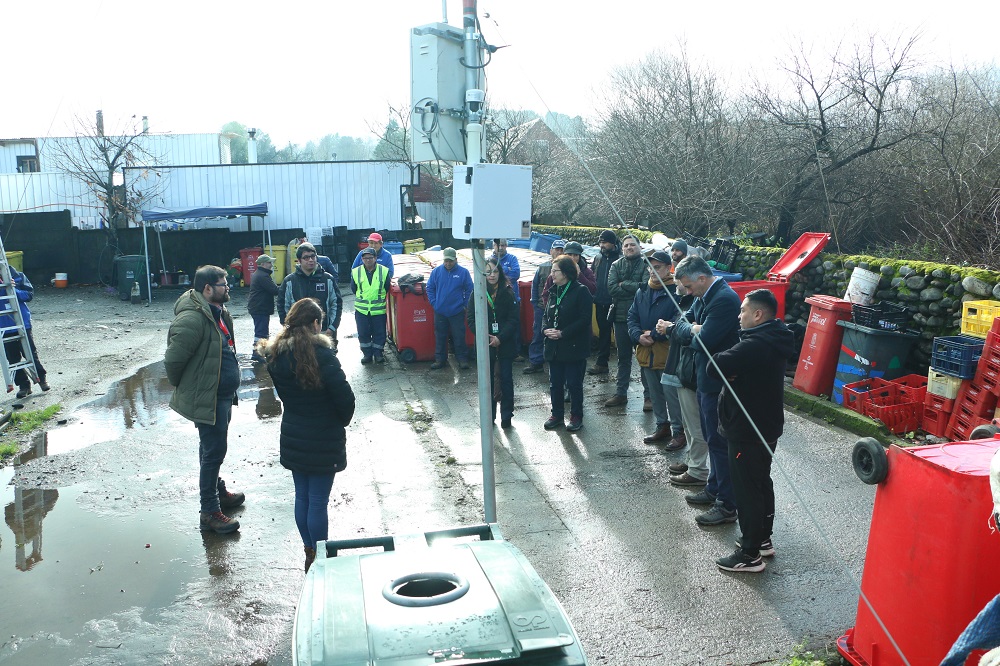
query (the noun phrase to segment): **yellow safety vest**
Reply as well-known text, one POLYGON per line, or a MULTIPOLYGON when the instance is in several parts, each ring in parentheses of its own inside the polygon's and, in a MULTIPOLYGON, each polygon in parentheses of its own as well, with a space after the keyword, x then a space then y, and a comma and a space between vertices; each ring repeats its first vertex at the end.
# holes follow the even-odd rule
POLYGON ((363 315, 386 315, 386 294, 385 283, 388 272, 388 268, 380 264, 376 264, 373 279, 369 281, 367 271, 363 265, 353 268, 352 277, 355 284, 355 311, 363 315))

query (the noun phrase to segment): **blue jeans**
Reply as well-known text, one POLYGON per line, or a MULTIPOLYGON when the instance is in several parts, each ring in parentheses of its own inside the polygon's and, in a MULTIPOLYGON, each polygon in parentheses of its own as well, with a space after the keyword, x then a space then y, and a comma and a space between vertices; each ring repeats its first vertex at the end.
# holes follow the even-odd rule
POLYGON ((533 330, 532 339, 529 345, 528 352, 528 358, 531 365, 540 366, 544 364, 544 337, 542 334, 542 328, 544 316, 544 311, 536 305, 533 305, 534 314, 533 321, 533 330))
POLYGON ((441 362, 446 361, 448 356, 448 339, 450 334, 454 346, 456 358, 460 362, 466 362, 468 358, 468 351, 466 343, 466 320, 464 311, 450 316, 444 316, 434 312, 435 340, 435 360, 441 362))
POLYGON ((231 417, 233 396, 217 396, 215 425, 198 423, 200 470, 199 478, 200 512, 209 513, 220 511, 218 489, 219 471, 227 453, 227 443, 228 427, 231 417))
POLYGON ((325 541, 328 537, 328 505, 334 479, 335 473, 326 473, 310 474, 293 470, 292 475, 295 489, 294 512, 296 525, 305 547, 315 548, 318 541, 325 541))
POLYGON ((718 430, 718 403, 719 393, 704 393, 698 390, 697 394, 700 412, 702 431, 708 446, 710 466, 710 471, 706 487, 707 492, 717 497, 716 501, 729 511, 736 510, 733 487, 729 467, 729 446, 725 437, 718 430))
POLYGON ((258 314, 252 314, 251 317, 254 324, 254 337, 255 341, 261 339, 267 339, 269 336, 269 322, 272 315, 258 314))
POLYGON ((386 340, 386 314, 368 315, 355 312, 355 317, 360 347, 364 357, 381 357, 386 340))
POLYGON ((586 368, 586 359, 578 361, 565 362, 549 361, 550 379, 550 397, 552 405, 552 416, 558 419, 563 419, 565 414, 564 399, 565 390, 568 389, 570 394, 571 418, 583 418, 583 381, 586 368))

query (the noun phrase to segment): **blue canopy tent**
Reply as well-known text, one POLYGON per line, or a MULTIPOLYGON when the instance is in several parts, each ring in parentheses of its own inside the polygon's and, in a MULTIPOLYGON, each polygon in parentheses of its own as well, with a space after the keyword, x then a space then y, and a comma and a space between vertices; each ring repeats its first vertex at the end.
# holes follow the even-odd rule
MULTIPOLYGON (((149 223, 164 221, 180 221, 198 219, 223 217, 230 218, 245 216, 249 218, 257 215, 265 220, 262 232, 264 245, 270 244, 270 234, 266 222, 266 216, 268 212, 267 202, 257 204, 241 206, 212 206, 181 210, 142 210, 144 255, 146 259, 147 291, 151 303, 152 293, 150 278, 150 269, 148 251, 148 242, 146 236, 146 228, 149 223)), ((162 242, 159 243, 163 270, 167 270, 163 255, 162 242)), ((159 238, 160 229, 157 225, 156 229, 159 238)))

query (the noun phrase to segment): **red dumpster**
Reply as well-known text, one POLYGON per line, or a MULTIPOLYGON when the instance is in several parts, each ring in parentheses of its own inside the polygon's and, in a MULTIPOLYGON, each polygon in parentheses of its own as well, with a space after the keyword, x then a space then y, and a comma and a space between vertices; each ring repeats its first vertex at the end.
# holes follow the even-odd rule
POLYGON ((844 330, 837 322, 850 320, 852 316, 851 302, 842 299, 821 294, 807 298, 805 302, 812 306, 803 344, 792 386, 810 395, 831 394, 844 330))
POLYGON ((244 248, 239 251, 242 266, 241 271, 243 281, 246 286, 250 286, 252 276, 257 267, 256 263, 256 259, 263 254, 263 250, 259 246, 254 248, 244 248))
MULTIPOLYGON (((1000 446, 1000 440, 994 439, 906 448, 891 447, 888 454, 888 474, 877 488, 861 585, 861 589, 910 665, 938 665, 962 631, 1000 589, 1000 542, 987 523, 993 507, 989 478, 990 462, 1000 446)), ((905 664, 863 598, 859 602, 855 626, 838 639, 838 651, 854 666, 893 666, 905 664)))
POLYGON ((742 300, 749 292, 759 289, 767 289, 775 294, 778 304, 777 318, 784 320, 786 295, 791 277, 816 257, 826 245, 830 239, 830 234, 826 233, 807 232, 802 234, 779 259, 768 273, 767 280, 760 280, 731 282, 730 285, 742 300))
POLYGON ((434 313, 424 292, 424 283, 418 283, 411 288, 407 287, 404 294, 394 277, 388 296, 387 319, 387 327, 389 338, 396 348, 398 356, 402 362, 434 360, 435 341, 434 332, 434 313))

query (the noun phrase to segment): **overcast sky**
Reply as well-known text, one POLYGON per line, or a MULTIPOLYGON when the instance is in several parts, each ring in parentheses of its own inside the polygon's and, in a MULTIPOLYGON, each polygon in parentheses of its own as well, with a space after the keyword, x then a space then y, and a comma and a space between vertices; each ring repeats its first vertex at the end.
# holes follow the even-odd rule
MULTIPOLYGON (((179 0, 7 0, 0 11, 4 26, 3 101, 0 105, 0 139, 70 134, 74 113, 90 118, 99 107, 108 119, 148 116, 153 132, 214 132, 233 119, 268 132, 276 145, 305 142, 332 133, 370 138, 369 126, 385 126, 389 106, 409 101, 409 28, 442 20, 442 0, 291 0, 287 1, 179 0)), ((493 105, 589 116, 595 105, 594 93, 614 67, 631 63, 660 48, 675 53, 683 40, 692 59, 705 61, 736 82, 755 70, 765 75, 776 71, 776 60, 800 40, 823 52, 836 39, 856 40, 872 33, 889 38, 921 32, 920 50, 926 62, 995 63, 1000 4, 994 0, 935 2, 920 0, 842 0, 837 3, 805 3, 798 0, 762 0, 758 2, 662 2, 646 0, 572 2, 565 0, 479 0, 479 12, 487 42, 511 46, 496 53, 486 75, 493 105)), ((447 0, 448 23, 461 26, 461 0, 447 0)))

